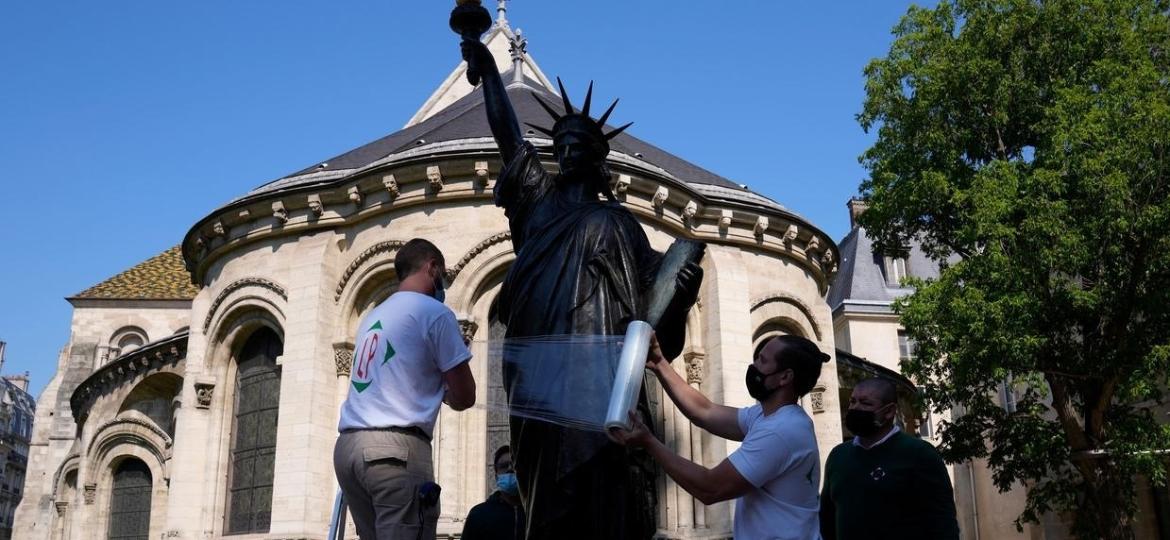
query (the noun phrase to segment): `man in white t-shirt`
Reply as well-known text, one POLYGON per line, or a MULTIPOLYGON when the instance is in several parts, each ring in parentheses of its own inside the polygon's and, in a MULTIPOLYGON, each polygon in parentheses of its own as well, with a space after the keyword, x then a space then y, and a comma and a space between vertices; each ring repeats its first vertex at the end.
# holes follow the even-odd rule
POLYGON ((362 320, 357 333, 348 397, 343 405, 334 455, 335 472, 361 540, 434 538, 439 511, 430 442, 441 402, 460 412, 475 404, 475 383, 468 364, 471 354, 464 343, 454 313, 443 304, 445 265, 441 252, 431 243, 420 238, 408 242, 396 253, 395 268, 400 283, 397 291, 362 320))
POLYGON ((614 430, 610 437, 629 446, 645 448, 677 484, 706 505, 737 498, 734 519, 734 535, 737 540, 819 540, 818 493, 820 478, 820 459, 812 420, 796 401, 811 390, 819 377, 822 364, 830 359, 813 342, 797 336, 780 336, 771 339, 760 349, 745 377, 749 394, 760 403, 740 409, 715 404, 686 382, 663 357, 655 339, 652 344, 647 364, 679 409, 696 425, 720 437, 742 442, 741 447, 713 469, 692 462, 676 454, 651 434, 637 417, 631 414, 631 431, 614 430))

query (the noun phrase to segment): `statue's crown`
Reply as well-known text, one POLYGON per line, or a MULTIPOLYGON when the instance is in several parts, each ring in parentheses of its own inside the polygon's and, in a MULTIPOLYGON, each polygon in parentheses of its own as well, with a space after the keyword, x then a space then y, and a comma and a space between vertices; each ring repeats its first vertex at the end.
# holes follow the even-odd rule
POLYGON ((534 100, 555 120, 552 129, 526 122, 527 125, 553 138, 554 143, 563 136, 571 133, 588 137, 608 151, 609 141, 631 126, 632 122, 624 125, 608 133, 604 132, 605 123, 615 108, 619 100, 615 100, 598 120, 594 120, 590 117, 593 83, 590 82, 586 98, 579 114, 574 108, 561 81, 558 76, 557 80, 563 102, 564 112, 559 114, 537 94, 533 93, 534 100))

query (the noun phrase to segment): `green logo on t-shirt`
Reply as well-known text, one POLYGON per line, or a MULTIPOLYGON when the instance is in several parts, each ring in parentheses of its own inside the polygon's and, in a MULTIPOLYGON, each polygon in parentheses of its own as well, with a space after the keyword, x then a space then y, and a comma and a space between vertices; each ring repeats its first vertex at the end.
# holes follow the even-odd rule
MULTIPOLYGON (((356 391, 361 393, 372 384, 372 375, 369 370, 381 337, 382 326, 380 321, 376 321, 366 332, 361 347, 354 356, 352 368, 352 378, 351 382, 356 391)), ((381 365, 385 365, 395 354, 394 349, 387 340, 386 348, 381 365)))

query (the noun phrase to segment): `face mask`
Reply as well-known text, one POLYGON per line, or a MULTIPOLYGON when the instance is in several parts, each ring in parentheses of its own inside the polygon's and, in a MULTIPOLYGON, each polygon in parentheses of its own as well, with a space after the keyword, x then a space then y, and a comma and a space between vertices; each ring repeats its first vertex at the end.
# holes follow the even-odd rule
POLYGON ((497 476, 497 488, 502 492, 509 495, 519 495, 518 481, 514 473, 505 473, 497 476))
POLYGON ((882 426, 877 419, 877 411, 883 410, 884 406, 874 411, 854 409, 849 409, 846 414, 845 425, 852 433, 861 437, 867 437, 876 433, 882 426))
POLYGON ((774 372, 769 374, 765 374, 760 371, 753 364, 748 366, 745 381, 749 395, 754 399, 762 402, 774 393, 779 388, 767 389, 765 381, 766 378, 778 372, 774 372))
POLYGON ((441 303, 445 302, 445 290, 443 280, 440 273, 440 275, 436 276, 434 283, 434 289, 433 297, 441 303))

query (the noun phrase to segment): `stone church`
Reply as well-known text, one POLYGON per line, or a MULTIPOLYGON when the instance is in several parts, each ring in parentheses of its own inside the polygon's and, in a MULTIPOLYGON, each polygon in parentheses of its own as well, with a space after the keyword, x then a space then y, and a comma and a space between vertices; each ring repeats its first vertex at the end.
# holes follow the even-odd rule
MULTIPOLYGON (((177 246, 68 299, 74 307, 70 340, 60 356, 56 374, 38 400, 24 500, 17 511, 15 537, 30 540, 112 538, 208 539, 225 537, 267 539, 324 538, 336 488, 331 462, 340 402, 346 397, 357 321, 397 288, 392 259, 405 240, 425 236, 446 254, 451 286, 446 297, 476 355, 471 364, 483 404, 502 400, 500 370, 486 360, 487 343, 503 335, 491 308, 514 255, 503 211, 492 204, 492 186, 501 167, 485 116, 481 94, 469 85, 460 64, 400 131, 244 193, 194 224, 177 246)), ((706 241, 705 281, 688 323, 687 346, 673 366, 712 399, 739 407, 751 403, 742 378, 756 348, 765 338, 785 332, 804 336, 833 351, 835 326, 826 296, 840 257, 835 243, 815 225, 772 200, 631 135, 614 138, 609 159, 614 192, 638 218, 656 249, 663 250, 677 237, 706 241)), ((457 538, 468 510, 491 493, 489 457, 508 437, 504 415, 481 406, 465 412, 442 411, 433 442, 436 479, 443 487, 440 538, 457 538)), ((496 58, 521 121, 545 121, 533 92, 554 103, 560 98, 507 21, 504 1, 495 25, 484 38, 496 58)), ((728 538, 731 532, 731 504, 702 505, 661 475, 658 493, 660 536, 670 538, 728 538)), ((714 467, 737 446, 696 429, 654 388, 650 389, 659 434, 682 455, 714 467)), ((843 438, 836 361, 826 366, 817 389, 802 402, 814 418, 823 457, 843 438)), ((552 142, 531 130, 526 134, 538 147, 552 142)), ((551 153, 545 166, 556 169, 551 153)))

